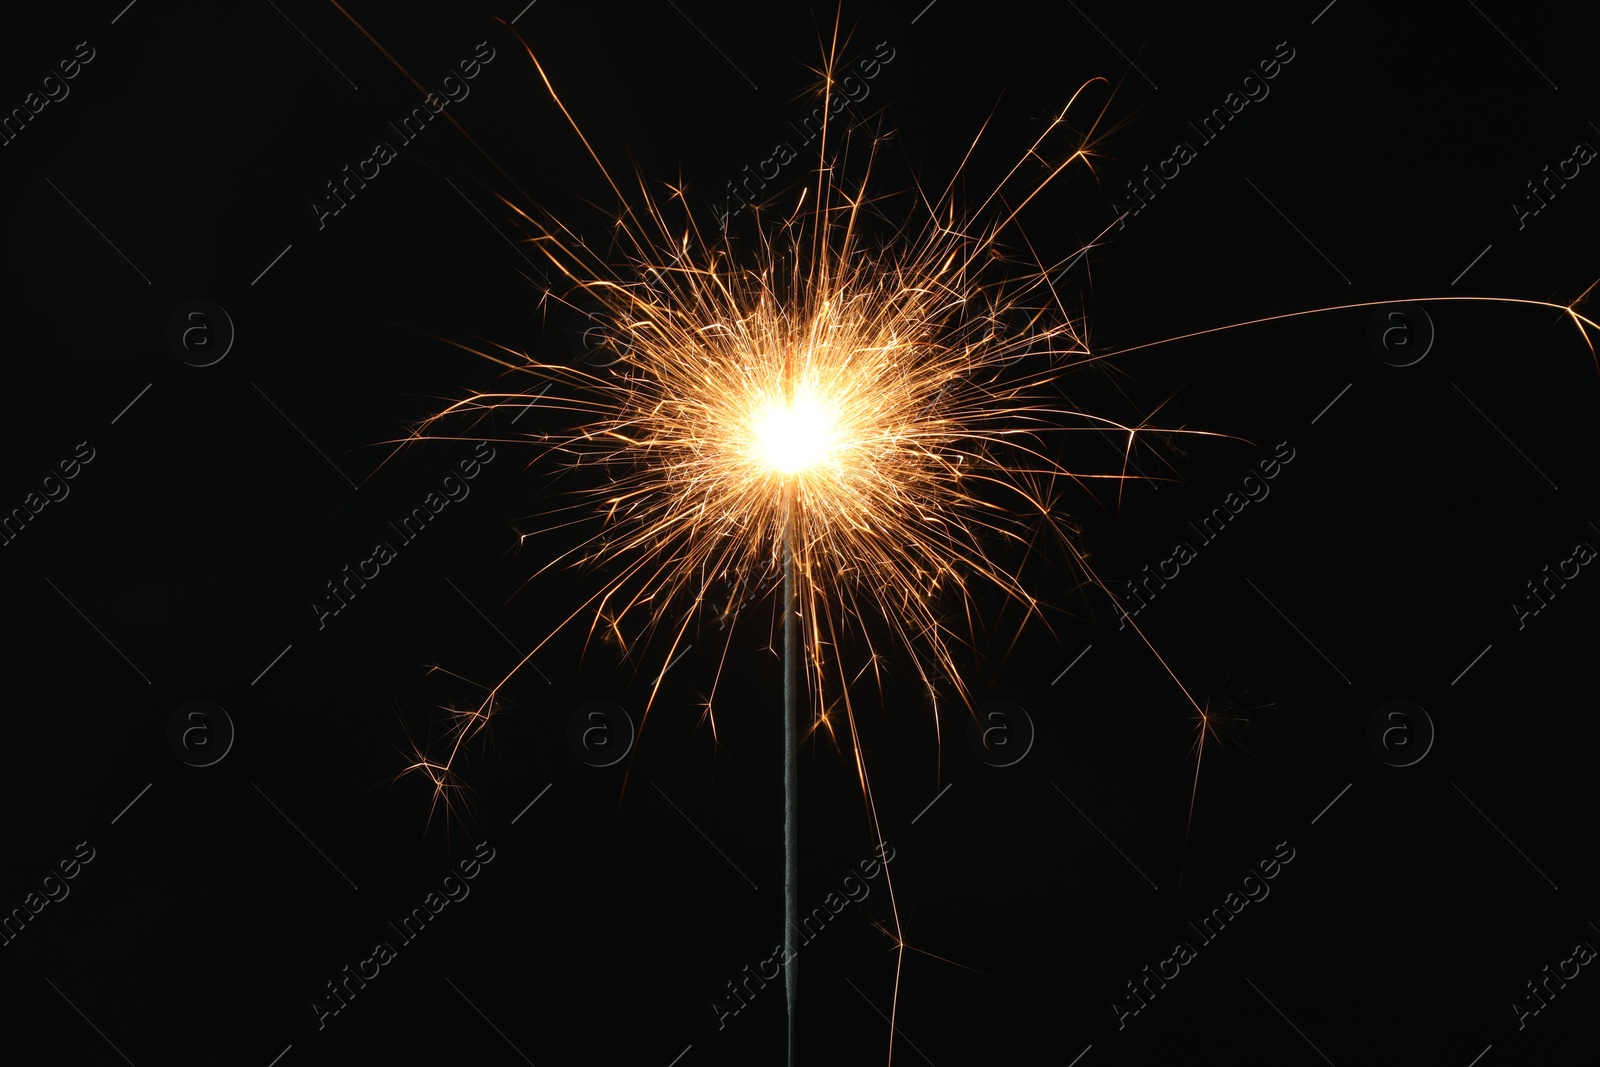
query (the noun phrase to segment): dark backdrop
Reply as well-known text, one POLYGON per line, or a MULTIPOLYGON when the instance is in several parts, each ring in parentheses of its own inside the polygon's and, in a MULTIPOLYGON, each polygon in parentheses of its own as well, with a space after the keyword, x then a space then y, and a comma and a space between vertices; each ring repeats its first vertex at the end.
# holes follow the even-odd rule
MULTIPOLYGON (((519 433, 560 423, 550 411, 478 427, 501 440, 458 501, 407 544, 387 530, 473 454, 471 443, 390 444, 442 404, 505 381, 451 341, 575 359, 574 318, 546 291, 512 205, 543 209, 604 248, 616 203, 505 22, 514 19, 592 144, 616 174, 683 186, 699 224, 711 227, 722 183, 763 161, 809 110, 834 10, 658 4, 317 4, 309 0, 213 5, 110 1, 8 18, 0 53, 0 109, 25 108, 0 149, 10 273, 0 509, 21 509, 0 552, 9 627, 6 758, 11 814, 0 892, 6 1045, 81 1064, 414 1062, 777 1063, 784 1043, 782 980, 726 994, 781 939, 782 805, 771 600, 675 661, 626 761, 595 768, 568 741, 569 721, 586 701, 614 701, 638 724, 666 646, 584 644, 585 620, 562 630, 506 688, 494 724, 462 749, 449 811, 409 763, 446 722, 555 629, 605 575, 540 568, 579 539, 549 516, 568 487, 519 433), (485 41, 494 58, 409 146, 387 130, 430 90, 485 41), (335 215, 312 206, 382 138, 402 150, 335 215), (399 553, 335 615, 312 605, 380 539, 399 553), (478 850, 489 859, 411 942, 392 929, 478 850), (383 940, 397 955, 338 1007, 326 990, 383 940), (725 643, 716 739, 701 713, 725 643)), ((963 677, 998 733, 974 747, 952 688, 931 702, 903 655, 855 698, 894 897, 880 874, 801 954, 800 1061, 865 1063, 898 1062, 1148 1063, 1190 1054, 1242 1062, 1541 1063, 1594 1036, 1596 908, 1594 566, 1600 365, 1566 307, 1598 278, 1594 18, 1499 3, 1422 14, 1355 1, 1237 10, 1158 4, 911 3, 844 7, 845 58, 889 53, 849 121, 884 134, 877 177, 884 192, 943 187, 987 122, 958 188, 976 203, 1085 81, 1084 122, 1104 111, 1093 172, 1073 166, 1020 220, 1098 353, 1287 312, 1414 298, 1493 295, 1550 304, 1438 303, 1325 312, 1139 349, 1062 379, 1073 403, 1117 421, 1227 435, 1143 437, 1132 459, 1158 482, 1071 487, 1058 503, 1094 566, 1120 591, 1189 542, 1196 556, 1145 596, 1136 636, 1055 550, 1032 565, 1047 615, 969 655, 963 677), (1273 55, 1292 55, 1212 141, 1191 128, 1273 55), (1258 495, 1207 544, 1191 527, 1242 486, 1258 495), (1182 141, 1196 150, 1169 181, 1126 193, 1182 141), (1196 778, 1197 718, 1184 689, 1213 716, 1196 778), (1293 455, 1268 483, 1244 480, 1273 453, 1293 455), (1239 911, 1208 941, 1200 921, 1231 903, 1239 911)), ((813 741, 802 755, 802 908, 816 907, 878 848, 848 747, 813 741)), ((1066 457, 1084 470, 1118 470, 1119 442, 1090 436, 1066 457)), ((1072 146, 1059 137, 1027 165, 1041 171, 1072 146)), ((796 163, 773 183, 780 202, 804 179, 796 163)))

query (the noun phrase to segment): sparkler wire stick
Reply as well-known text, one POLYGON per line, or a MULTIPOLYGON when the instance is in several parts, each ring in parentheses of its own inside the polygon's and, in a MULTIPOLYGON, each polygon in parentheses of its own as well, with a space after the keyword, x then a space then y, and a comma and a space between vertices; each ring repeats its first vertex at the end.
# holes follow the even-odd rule
POLYGON ((783 624, 783 742, 785 877, 785 947, 784 964, 788 1022, 788 1064, 793 1067, 796 1023, 798 856, 798 791, 797 784, 800 638, 793 538, 795 494, 791 485, 789 502, 790 520, 784 543, 783 624))
MULTIPOLYGON (((795 1067, 797 968, 798 832, 798 783, 797 779, 800 651, 799 608, 795 558, 795 539, 799 517, 798 487, 792 476, 786 489, 783 541, 784 576, 783 581, 783 710, 784 846, 785 948, 784 965, 788 1031, 788 1066, 795 1067)), ((785 400, 792 417, 794 402, 793 376, 794 366, 793 342, 785 346, 785 400)))

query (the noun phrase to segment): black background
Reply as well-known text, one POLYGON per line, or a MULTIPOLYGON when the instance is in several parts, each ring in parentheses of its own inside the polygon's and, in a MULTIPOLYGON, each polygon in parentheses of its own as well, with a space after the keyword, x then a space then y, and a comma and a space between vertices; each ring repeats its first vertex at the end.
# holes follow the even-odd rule
MULTIPOLYGON (((501 419, 495 461, 322 630, 310 603, 472 450, 464 443, 391 444, 442 404, 506 382, 450 340, 571 358, 570 315, 542 297, 510 202, 541 207, 603 247, 616 203, 508 28, 518 5, 173 4, 139 0, 10 21, 0 51, 0 107, 10 109, 85 39, 96 58, 0 152, 10 262, 2 507, 9 513, 83 440, 95 457, 0 553, 11 624, 6 776, 12 808, 0 907, 10 912, 83 840, 96 858, 0 952, 8 1045, 76 1063, 297 1063, 435 1057, 502 1063, 775 1063, 784 1048, 781 982, 720 1025, 711 1001, 781 937, 782 806, 771 600, 675 663, 628 762, 596 770, 567 746, 567 717, 585 700, 617 700, 638 720, 665 646, 584 646, 585 622, 566 627, 509 686, 493 726, 465 749, 452 812, 407 767, 412 749, 555 629, 604 575, 536 571, 580 535, 546 527, 565 487, 501 419), (310 202, 422 98, 396 63, 429 89, 483 40, 496 50, 465 98, 437 120, 320 230, 310 202), (311 1003, 482 841, 496 852, 470 888, 321 1029, 311 1003), (168 716, 194 698, 225 707, 238 737, 214 767, 187 767, 167 745, 168 716), (168 317, 194 298, 222 305, 238 332, 226 359, 197 369, 167 346, 168 317), (716 739, 701 713, 726 640, 716 739)), ((898 908, 880 879, 801 955, 800 1061, 877 1063, 892 1053, 896 1062, 1138 1062, 1214 1052, 1236 1062, 1539 1063, 1591 1042, 1597 978, 1587 967, 1519 1031, 1512 1000, 1596 928, 1594 578, 1586 568, 1520 629, 1512 598, 1582 542, 1600 546, 1595 468, 1600 369, 1572 320, 1548 306, 1429 303, 1436 339, 1421 363, 1394 368, 1367 344, 1370 308, 1331 311, 1132 351, 1067 379, 1072 401, 1111 419, 1228 435, 1146 437, 1134 459, 1162 482, 1072 489, 1061 502, 1098 572, 1115 581, 1154 565, 1280 441, 1295 459, 1137 618, 1160 660, 1056 557, 1037 577, 1049 622, 983 645, 965 680, 977 697, 1021 704, 1037 737, 1009 768, 978 760, 951 692, 936 711, 903 658, 861 706, 860 731, 898 908), (1366 741, 1372 711, 1397 698, 1425 707, 1438 735, 1421 763, 1387 767, 1366 741), (1188 929, 1283 841, 1295 857, 1212 945, 1188 929), (1199 956, 1120 1029, 1112 1001, 1183 939, 1199 956), (1229 721, 1194 774, 1195 715, 1173 677, 1229 721)), ((1102 353, 1260 317, 1355 303, 1459 295, 1571 303, 1599 276, 1595 162, 1519 228, 1512 201, 1541 170, 1600 140, 1592 48, 1596 24, 1524 5, 1462 5, 1426 15, 1352 1, 1236 11, 1158 5, 913 3, 842 10, 846 59, 894 49, 852 119, 882 133, 881 189, 942 188, 987 122, 959 188, 979 201, 1085 80, 1084 120, 1105 109, 1094 173, 1074 165, 1019 221, 1041 259, 1064 264, 1114 220, 1110 200, 1280 44, 1295 58, 1177 178, 1063 275, 1062 298, 1102 353)), ((716 191, 808 114, 834 11, 538 2, 516 24, 613 173, 684 185, 704 227, 716 191)), ((802 772, 802 908, 810 908, 877 847, 848 749, 810 743, 802 772)), ((1089 437, 1069 459, 1084 470, 1116 471, 1120 444, 1089 437)), ((1074 146, 1061 138, 1029 165, 1041 170, 1074 146)))

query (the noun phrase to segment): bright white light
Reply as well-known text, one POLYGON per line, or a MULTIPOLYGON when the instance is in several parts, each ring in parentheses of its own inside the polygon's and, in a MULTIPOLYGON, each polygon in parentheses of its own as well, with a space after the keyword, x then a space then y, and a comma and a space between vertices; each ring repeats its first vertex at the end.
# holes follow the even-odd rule
POLYGON ((766 464, 785 474, 794 474, 818 465, 834 447, 836 433, 834 413, 808 397, 799 395, 789 407, 779 403, 766 407, 756 419, 756 437, 760 455, 766 464))

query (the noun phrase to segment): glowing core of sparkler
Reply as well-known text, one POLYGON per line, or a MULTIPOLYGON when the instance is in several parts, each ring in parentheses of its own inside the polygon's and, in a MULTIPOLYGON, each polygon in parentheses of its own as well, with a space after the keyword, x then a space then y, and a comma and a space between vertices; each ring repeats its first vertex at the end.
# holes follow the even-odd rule
POLYGON ((838 416, 831 406, 803 392, 789 403, 779 402, 768 404, 759 411, 753 421, 757 452, 766 465, 785 474, 795 474, 817 467, 827 460, 838 444, 838 416))

